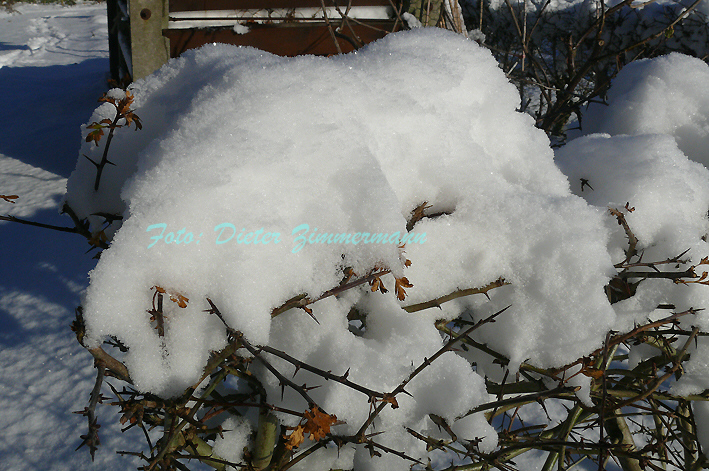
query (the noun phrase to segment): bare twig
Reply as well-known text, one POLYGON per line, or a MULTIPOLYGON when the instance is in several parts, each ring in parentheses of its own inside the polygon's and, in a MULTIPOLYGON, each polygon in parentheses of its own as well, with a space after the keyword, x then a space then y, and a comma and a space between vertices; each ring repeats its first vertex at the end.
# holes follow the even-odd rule
POLYGON ((336 48, 338 54, 342 54, 342 50, 337 39, 335 32, 329 20, 324 2, 324 0, 320 0, 323 16, 329 32, 336 48))
POLYGON ((457 298, 477 294, 485 294, 487 297, 487 292, 495 288, 511 284, 502 278, 501 278, 481 288, 470 288, 456 291, 444 296, 420 303, 403 307, 404 310, 411 313, 434 307, 440 308, 441 304, 457 298))

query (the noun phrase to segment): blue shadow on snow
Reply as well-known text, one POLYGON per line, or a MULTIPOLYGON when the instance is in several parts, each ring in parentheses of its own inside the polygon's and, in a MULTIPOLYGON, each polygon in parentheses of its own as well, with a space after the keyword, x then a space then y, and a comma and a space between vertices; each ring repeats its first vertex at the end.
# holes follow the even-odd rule
POLYGON ((38 67, 0 67, 0 154, 17 159, 25 163, 63 176, 68 177, 75 167, 81 141, 81 126, 89 120, 93 109, 99 105, 98 100, 107 89, 109 63, 107 58, 85 60, 79 64, 38 67))

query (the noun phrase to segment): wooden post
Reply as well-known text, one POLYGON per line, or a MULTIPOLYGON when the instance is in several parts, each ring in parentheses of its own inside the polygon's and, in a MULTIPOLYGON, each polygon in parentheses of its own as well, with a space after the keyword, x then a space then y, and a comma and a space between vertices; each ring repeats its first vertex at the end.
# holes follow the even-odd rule
POLYGON ((119 69, 120 65, 120 47, 118 37, 118 31, 119 11, 118 0, 107 0, 107 16, 108 28, 109 50, 109 60, 111 77, 117 81, 120 79, 120 73, 119 69))
POLYGON ((162 30, 168 28, 169 0, 130 0, 130 24, 132 67, 132 79, 137 80, 151 74, 169 60, 169 40, 162 35, 162 30))

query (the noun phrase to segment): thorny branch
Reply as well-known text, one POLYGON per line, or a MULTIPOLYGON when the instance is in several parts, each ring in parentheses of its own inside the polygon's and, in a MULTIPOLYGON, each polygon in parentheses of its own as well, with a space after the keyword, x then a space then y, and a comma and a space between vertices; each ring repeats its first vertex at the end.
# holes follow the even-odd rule
POLYGON ((88 434, 80 436, 83 440, 76 450, 80 449, 84 444, 88 447, 93 461, 97 449, 100 444, 98 433, 99 426, 95 413, 96 406, 102 400, 102 396, 100 392, 104 377, 105 367, 101 365, 97 365, 97 375, 94 387, 91 392, 89 406, 82 411, 75 412, 87 416, 88 424, 88 434))
MULTIPOLYGON (((84 220, 80 220, 70 206, 65 201, 61 212, 70 216, 74 224, 74 227, 60 226, 33 221, 11 216, 0 215, 0 220, 3 220, 16 223, 62 232, 79 234, 87 239, 92 246, 104 249, 108 248, 108 244, 105 240, 91 233, 88 228, 88 223, 84 220)), ((116 219, 120 219, 120 216, 115 216, 116 219)))
POLYGON ((440 308, 441 304, 458 298, 475 294, 485 294, 485 296, 489 298, 488 291, 503 286, 511 284, 502 278, 501 278, 481 288, 470 288, 456 291, 447 295, 417 304, 405 306, 402 308, 407 312, 412 313, 434 307, 440 308))
POLYGON ((290 299, 279 307, 274 309, 271 314, 271 317, 275 317, 291 309, 296 308, 304 309, 309 305, 329 297, 343 293, 345 291, 380 278, 380 277, 390 273, 389 269, 383 269, 370 274, 350 282, 345 283, 337 287, 330 289, 315 299, 310 299, 304 294, 298 295, 290 299))
POLYGON ((105 95, 98 101, 109 103, 113 105, 115 109, 115 116, 113 120, 106 119, 90 124, 87 128, 91 130, 86 137, 86 142, 94 142, 97 146, 104 133, 104 129, 108 128, 109 132, 100 161, 96 162, 87 156, 84 157, 95 166, 97 171, 94 184, 94 191, 98 191, 102 174, 106 165, 117 165, 108 160, 108 152, 116 129, 134 124, 136 130, 142 129, 142 125, 140 119, 131 108, 134 98, 130 91, 125 90, 125 96, 119 100, 109 95, 105 95))
POLYGON ((375 398, 383 398, 384 394, 375 391, 348 380, 349 370, 342 375, 335 375, 330 372, 312 366, 306 363, 296 359, 284 352, 273 348, 269 346, 262 346, 258 349, 263 352, 269 353, 285 360, 292 364, 296 367, 296 371, 293 376, 301 369, 311 372, 327 380, 333 380, 351 388, 368 396, 371 400, 375 398))
POLYGON ((698 264, 693 265, 682 271, 661 271, 657 266, 672 264, 678 268, 682 265, 687 265, 690 260, 682 258, 690 251, 686 250, 677 256, 664 260, 648 262, 643 261, 643 251, 639 249, 640 242, 632 230, 626 219, 624 212, 631 213, 635 210, 628 202, 622 210, 615 208, 609 208, 610 214, 616 218, 618 223, 623 229, 628 240, 628 248, 625 252, 626 256, 624 260, 614 265, 619 271, 606 287, 606 292, 610 302, 614 303, 633 297, 639 283, 646 279, 667 279, 677 283, 688 284, 692 283, 709 284, 709 272, 704 272, 700 275, 695 272, 696 268, 701 265, 709 265, 709 257, 702 259, 698 264), (638 279, 641 280, 631 284, 630 279, 638 279), (636 270, 638 268, 646 268, 652 271, 636 270))

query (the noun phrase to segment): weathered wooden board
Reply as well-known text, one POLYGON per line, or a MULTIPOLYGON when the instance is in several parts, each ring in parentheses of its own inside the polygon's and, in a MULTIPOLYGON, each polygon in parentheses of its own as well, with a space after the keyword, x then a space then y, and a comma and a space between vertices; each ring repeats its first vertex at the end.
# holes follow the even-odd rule
MULTIPOLYGON (((320 0, 169 0, 170 12, 191 11, 234 10, 262 9, 267 8, 271 9, 306 8, 319 8, 322 6, 320 0)), ((348 4, 351 6, 392 6, 390 0, 324 0, 325 6, 334 6, 336 3, 341 8, 345 8, 348 4)))
MULTIPOLYGON (((170 41, 170 57, 177 57, 186 50, 212 43, 222 43, 245 46, 250 46, 282 56, 295 56, 304 54, 323 55, 330 55, 339 53, 337 49, 327 26, 323 24, 294 24, 262 25, 255 25, 249 26, 249 32, 245 34, 236 34, 232 28, 192 29, 169 29, 162 32, 170 41)), ((353 24, 351 25, 358 38, 365 44, 381 38, 394 29, 396 25, 395 21, 369 21, 367 25, 353 24)), ((341 52, 346 53, 354 50, 355 46, 342 37, 337 37, 341 52)), ((351 32, 347 30, 348 36, 353 37, 351 32)))

